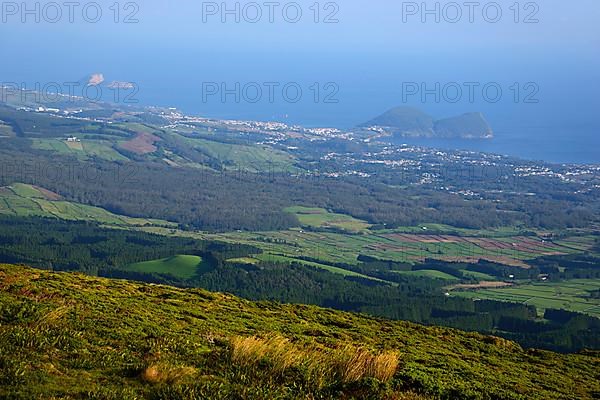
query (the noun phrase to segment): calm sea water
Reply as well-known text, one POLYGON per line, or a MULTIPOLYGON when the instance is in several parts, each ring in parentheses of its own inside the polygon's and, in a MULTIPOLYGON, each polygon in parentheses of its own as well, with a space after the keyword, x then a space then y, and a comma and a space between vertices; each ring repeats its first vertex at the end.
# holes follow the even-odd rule
POLYGON ((453 150, 466 150, 486 152, 516 157, 529 160, 540 161, 547 161, 555 163, 600 164, 600 143, 597 130, 586 130, 576 129, 568 130, 550 127, 540 128, 522 128, 516 127, 512 129, 496 130, 494 139, 488 140, 454 140, 432 139, 398 139, 396 143, 404 143, 453 150))

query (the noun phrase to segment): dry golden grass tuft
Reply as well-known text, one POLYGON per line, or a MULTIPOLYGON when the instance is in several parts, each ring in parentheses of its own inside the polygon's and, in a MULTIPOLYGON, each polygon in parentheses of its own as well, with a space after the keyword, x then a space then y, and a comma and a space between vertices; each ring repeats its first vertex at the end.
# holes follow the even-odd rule
POLYGON ((302 362, 302 353, 285 338, 277 336, 267 339, 263 339, 256 337, 236 337, 231 342, 232 352, 231 357, 234 362, 240 365, 249 366, 265 361, 269 362, 272 370, 277 373, 282 373, 287 369, 302 362))
POLYGON ((338 349, 334 353, 331 361, 335 367, 336 373, 341 381, 346 382, 352 382, 357 381, 364 377, 367 373, 369 368, 369 364, 372 357, 369 352, 361 348, 357 348, 351 345, 347 345, 338 349))
POLYGON ((276 336, 267 340, 268 353, 269 361, 271 362, 272 368, 275 372, 280 374, 291 367, 299 365, 302 361, 304 356, 303 352, 291 343, 288 339, 276 336))
POLYGON ((432 398, 430 397, 426 397, 422 395, 414 393, 415 392, 402 392, 404 393, 399 393, 393 394, 395 395, 389 399, 392 400, 429 400, 432 398))
POLYGON ((65 317, 70 311, 70 307, 64 306, 55 309, 47 313, 41 317, 36 321, 36 326, 40 326, 55 325, 65 317))
POLYGON ((397 370, 399 363, 399 359, 400 355, 399 351, 387 351, 373 357, 370 364, 370 368, 369 375, 383 382, 387 381, 392 379, 397 370))
POLYGON ((231 358, 234 363, 245 366, 249 366, 259 362, 266 356, 268 349, 264 340, 256 337, 235 337, 231 342, 231 358))
POLYGON ((266 365, 275 374, 282 374, 290 368, 297 368, 305 372, 306 380, 319 387, 335 381, 348 382, 354 382, 368 377, 377 379, 383 382, 390 380, 396 372, 399 362, 399 351, 388 351, 378 354, 373 354, 367 349, 348 344, 335 349, 329 349, 313 345, 301 348, 285 338, 277 336, 266 339, 254 337, 235 337, 230 341, 232 362, 243 367, 251 367, 262 364, 266 365))
POLYGON ((142 371, 141 375, 141 379, 145 382, 153 384, 165 383, 170 384, 175 384, 188 377, 195 375, 197 371, 195 368, 183 366, 184 367, 176 367, 163 363, 157 363, 149 366, 142 371))
POLYGON ((332 362, 334 365, 340 380, 344 382, 354 382, 366 377, 375 378, 383 382, 390 380, 394 375, 397 369, 399 362, 399 352, 395 351, 388 351, 375 355, 363 348, 357 347, 351 345, 347 345, 339 349, 334 352, 332 362))

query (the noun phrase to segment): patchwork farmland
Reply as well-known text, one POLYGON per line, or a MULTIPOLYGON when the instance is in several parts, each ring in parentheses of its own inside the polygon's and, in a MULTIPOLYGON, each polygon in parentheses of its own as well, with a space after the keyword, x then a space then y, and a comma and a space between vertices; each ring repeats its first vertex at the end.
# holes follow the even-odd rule
POLYGON ((569 236, 551 241, 536 236, 482 237, 393 233, 382 233, 378 231, 367 231, 362 234, 350 234, 327 232, 315 232, 298 229, 277 232, 255 233, 244 232, 210 235, 210 237, 222 240, 252 244, 259 247, 269 254, 279 254, 294 258, 307 257, 332 263, 358 264, 358 255, 365 255, 383 259, 414 264, 429 258, 447 261, 457 261, 476 262, 481 259, 527 268, 525 261, 541 256, 580 253, 593 247, 595 238, 591 236, 569 236))
POLYGON ((451 292, 453 295, 475 299, 486 299, 521 303, 536 306, 541 316, 544 310, 549 308, 562 309, 584 313, 593 316, 600 317, 600 299, 590 296, 591 292, 600 290, 600 282, 593 279, 576 279, 559 282, 539 282, 523 284, 499 288, 489 288, 477 290, 455 290, 451 292))

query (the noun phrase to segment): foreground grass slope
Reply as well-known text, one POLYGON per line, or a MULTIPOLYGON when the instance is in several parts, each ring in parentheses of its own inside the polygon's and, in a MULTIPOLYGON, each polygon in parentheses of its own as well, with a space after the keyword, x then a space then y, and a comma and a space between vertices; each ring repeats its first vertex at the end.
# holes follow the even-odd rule
POLYGON ((502 339, 452 330, 384 320, 308 306, 248 302, 228 295, 88 277, 77 274, 60 274, 0 264, 0 398, 13 399, 322 399, 334 398, 355 399, 593 399, 600 395, 600 357, 596 354, 560 355, 543 351, 524 351, 518 345, 502 339))

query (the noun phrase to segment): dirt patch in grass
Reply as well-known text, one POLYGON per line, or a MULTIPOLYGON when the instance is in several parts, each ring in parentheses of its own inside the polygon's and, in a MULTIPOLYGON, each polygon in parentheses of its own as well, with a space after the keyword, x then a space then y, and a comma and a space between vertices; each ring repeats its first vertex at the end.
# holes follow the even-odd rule
POLYGON ((407 234, 391 234, 382 236, 408 243, 455 243, 461 241, 460 237, 445 235, 429 235, 407 234))
POLYGON ((502 256, 486 256, 481 258, 482 260, 511 266, 520 267, 524 269, 528 269, 532 267, 531 266, 522 261, 510 257, 502 256))
POLYGON ((74 150, 83 151, 84 149, 83 144, 80 142, 65 141, 64 143, 65 143, 68 148, 74 150))
POLYGON ((49 190, 36 186, 32 186, 37 190, 43 195, 46 200, 53 201, 58 201, 62 199, 62 197, 58 194, 49 190))
POLYGON ((147 133, 139 133, 136 137, 120 145, 121 148, 134 153, 141 155, 147 154, 155 152, 158 148, 153 144, 161 140, 160 138, 154 135, 147 133))
POLYGON ((514 284, 508 282, 496 281, 485 281, 475 284, 460 284, 454 285, 449 288, 453 289, 485 289, 500 288, 514 286, 514 284))

